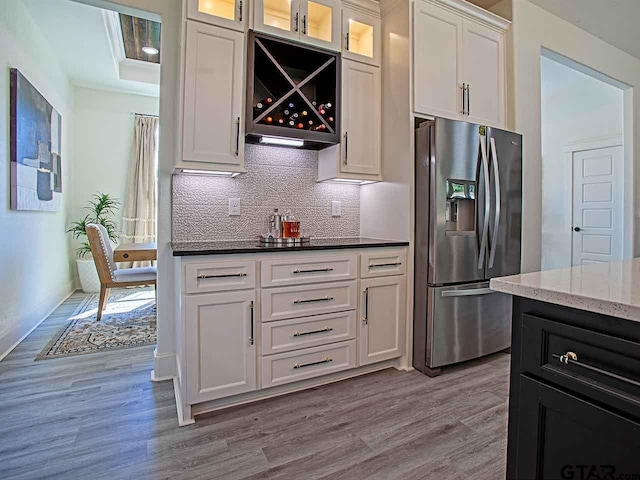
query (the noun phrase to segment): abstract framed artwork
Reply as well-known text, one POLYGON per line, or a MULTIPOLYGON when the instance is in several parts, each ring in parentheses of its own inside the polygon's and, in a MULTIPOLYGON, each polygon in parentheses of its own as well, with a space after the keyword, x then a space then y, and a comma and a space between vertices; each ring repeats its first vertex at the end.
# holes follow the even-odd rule
POLYGON ((10 158, 11 178, 10 201, 12 210, 58 211, 62 210, 62 161, 61 154, 62 132, 62 117, 32 84, 17 69, 11 68, 10 73, 10 158))

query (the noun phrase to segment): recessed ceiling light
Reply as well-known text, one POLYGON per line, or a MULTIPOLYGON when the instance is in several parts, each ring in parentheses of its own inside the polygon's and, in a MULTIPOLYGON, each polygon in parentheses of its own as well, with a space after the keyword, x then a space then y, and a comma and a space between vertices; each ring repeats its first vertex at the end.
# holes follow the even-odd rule
POLYGON ((144 46, 143 48, 142 46, 142 51, 147 54, 152 55, 157 55, 159 52, 160 51, 156 48, 148 46, 144 46))

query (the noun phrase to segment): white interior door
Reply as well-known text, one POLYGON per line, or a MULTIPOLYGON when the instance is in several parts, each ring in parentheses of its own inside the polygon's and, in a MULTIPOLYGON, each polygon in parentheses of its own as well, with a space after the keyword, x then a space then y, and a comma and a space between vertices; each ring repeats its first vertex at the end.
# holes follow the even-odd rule
POLYGON ((585 151, 573 152, 573 232, 572 265, 577 266, 595 263, 621 260, 623 256, 623 238, 624 226, 623 203, 624 199, 623 182, 623 173, 624 163, 622 146, 612 147, 585 151))

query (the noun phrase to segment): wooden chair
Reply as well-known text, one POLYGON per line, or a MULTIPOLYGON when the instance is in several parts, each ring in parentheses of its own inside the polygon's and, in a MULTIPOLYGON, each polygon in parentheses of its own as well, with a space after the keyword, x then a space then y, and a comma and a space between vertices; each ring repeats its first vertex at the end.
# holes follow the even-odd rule
POLYGON ((157 271, 156 267, 149 267, 122 269, 118 269, 113 259, 113 250, 106 230, 104 226, 97 224, 90 224, 86 226, 86 231, 92 254, 96 267, 101 285, 99 304, 97 315, 97 320, 100 321, 108 300, 110 288, 134 286, 143 286, 152 285, 156 287, 156 299, 157 297, 157 271))

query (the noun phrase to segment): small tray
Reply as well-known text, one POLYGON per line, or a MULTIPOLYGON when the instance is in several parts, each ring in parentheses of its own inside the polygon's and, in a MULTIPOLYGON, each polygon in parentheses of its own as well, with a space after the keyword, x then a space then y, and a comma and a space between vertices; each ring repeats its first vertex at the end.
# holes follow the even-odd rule
POLYGON ((275 238, 260 236, 259 239, 260 244, 264 245, 277 246, 297 246, 307 244, 310 242, 310 237, 306 236, 301 237, 297 238, 275 238))

